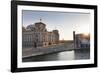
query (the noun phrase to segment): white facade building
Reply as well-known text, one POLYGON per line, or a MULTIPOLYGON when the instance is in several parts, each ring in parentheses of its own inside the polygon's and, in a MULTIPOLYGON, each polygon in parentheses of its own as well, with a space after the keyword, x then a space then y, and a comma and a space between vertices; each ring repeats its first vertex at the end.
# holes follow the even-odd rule
POLYGON ((57 44, 59 41, 59 34, 58 30, 54 30, 50 32, 48 32, 46 28, 46 24, 44 24, 44 23, 40 21, 41 22, 38 22, 34 24, 29 25, 25 28, 26 27, 22 27, 22 47, 36 47, 34 48, 38 47, 49 46, 47 45, 57 44))

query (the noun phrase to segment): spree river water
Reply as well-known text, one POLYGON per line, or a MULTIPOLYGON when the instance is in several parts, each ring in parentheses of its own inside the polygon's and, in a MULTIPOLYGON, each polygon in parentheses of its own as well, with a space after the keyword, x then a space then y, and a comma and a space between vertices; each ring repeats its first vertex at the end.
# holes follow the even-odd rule
POLYGON ((90 50, 88 49, 84 49, 86 50, 81 50, 67 51, 61 52, 50 54, 43 55, 37 56, 32 57, 23 59, 23 62, 30 62, 43 61, 54 61, 59 60, 57 61, 62 60, 76 60, 89 59, 90 57, 90 50))

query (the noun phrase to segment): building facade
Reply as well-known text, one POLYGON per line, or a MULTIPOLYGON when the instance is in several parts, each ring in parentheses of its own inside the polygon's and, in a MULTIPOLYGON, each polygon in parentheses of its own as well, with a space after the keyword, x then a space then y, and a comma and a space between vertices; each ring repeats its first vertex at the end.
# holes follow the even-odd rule
POLYGON ((75 30, 73 33, 74 43, 74 48, 90 48, 90 34, 86 35, 82 34, 75 34, 75 30))
POLYGON ((42 47, 54 44, 58 44, 59 40, 59 34, 58 30, 54 30, 50 32, 49 31, 48 32, 46 28, 46 24, 44 24, 44 23, 40 21, 41 22, 37 22, 34 24, 29 25, 25 28, 26 27, 22 27, 22 47, 32 47, 36 48, 37 47, 42 47))

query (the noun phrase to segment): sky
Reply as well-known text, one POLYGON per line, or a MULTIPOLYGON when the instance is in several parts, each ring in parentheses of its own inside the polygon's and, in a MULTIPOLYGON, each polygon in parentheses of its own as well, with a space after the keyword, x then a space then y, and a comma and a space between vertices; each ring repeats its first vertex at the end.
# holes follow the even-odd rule
POLYGON ((84 13, 68 12, 62 12, 46 11, 41 11, 27 10, 23 10, 22 13, 22 25, 25 27, 31 24, 33 24, 37 22, 40 22, 40 17, 42 20, 42 22, 46 24, 46 27, 48 31, 51 31, 57 29, 59 31, 60 39, 61 40, 73 40, 73 31, 75 31, 77 33, 90 33, 90 14, 88 13, 84 13))

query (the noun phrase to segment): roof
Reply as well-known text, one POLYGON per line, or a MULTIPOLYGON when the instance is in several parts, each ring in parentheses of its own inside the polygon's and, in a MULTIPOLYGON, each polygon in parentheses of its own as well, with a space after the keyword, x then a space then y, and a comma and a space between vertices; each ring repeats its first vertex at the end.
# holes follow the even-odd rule
POLYGON ((41 24, 45 26, 46 26, 46 24, 42 22, 37 22, 36 21, 35 26, 40 26, 41 24))

